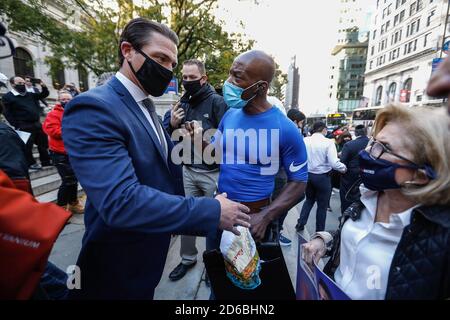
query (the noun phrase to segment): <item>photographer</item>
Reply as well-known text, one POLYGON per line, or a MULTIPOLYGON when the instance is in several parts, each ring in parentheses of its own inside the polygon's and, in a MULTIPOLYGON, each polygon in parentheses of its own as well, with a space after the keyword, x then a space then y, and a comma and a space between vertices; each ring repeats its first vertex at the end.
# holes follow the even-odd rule
POLYGON ((65 84, 63 88, 61 89, 67 91, 71 94, 73 98, 80 94, 80 92, 76 87, 74 83, 69 83, 71 84, 65 84))
MULTIPOLYGON (((36 87, 36 83, 40 83, 41 81, 42 80, 38 79, 28 76, 27 75, 24 79, 27 92, 39 94, 41 91, 36 87)), ((40 106, 39 101, 43 103, 47 108, 48 106, 48 104, 45 99, 42 99, 37 102, 37 107, 39 108, 41 116, 44 116, 44 109, 40 106)))
POLYGON ((13 89, 4 96, 2 100, 5 108, 5 116, 8 121, 15 129, 31 133, 31 135, 26 145, 26 154, 28 165, 30 169, 40 169, 43 167, 51 165, 48 150, 48 145, 47 138, 42 130, 42 126, 40 120, 39 100, 46 98, 50 94, 47 87, 41 80, 40 85, 43 91, 39 93, 33 93, 27 91, 24 79, 16 76, 9 79, 13 89), (41 165, 38 165, 33 157, 32 148, 35 143, 38 147, 41 165))
MULTIPOLYGON (((186 91, 179 103, 175 105, 171 113, 170 123, 166 123, 166 130, 171 133, 176 129, 183 127, 185 121, 197 121, 201 122, 204 130, 218 127, 219 123, 227 109, 227 107, 223 99, 207 82, 208 78, 206 74, 205 65, 200 60, 188 60, 184 62, 182 70, 183 80, 183 86, 186 91)), ((183 176, 185 195, 190 196, 202 197, 200 196, 212 197, 216 188, 219 172, 218 165, 207 165, 203 160, 195 162, 194 157, 201 158, 201 155, 195 154, 193 150, 190 163, 184 163, 183 170, 183 176)), ((170 273, 169 278, 173 281, 183 278, 187 271, 195 265, 197 261, 196 237, 182 235, 181 242, 180 255, 182 259, 180 264, 170 273)))

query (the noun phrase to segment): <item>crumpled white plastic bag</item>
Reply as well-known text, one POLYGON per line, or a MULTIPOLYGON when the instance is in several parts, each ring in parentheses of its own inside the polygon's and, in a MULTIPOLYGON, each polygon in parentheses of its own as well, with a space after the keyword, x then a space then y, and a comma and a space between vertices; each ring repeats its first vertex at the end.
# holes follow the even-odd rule
POLYGON ((235 285, 243 289, 253 289, 260 285, 261 281, 259 277, 259 274, 261 267, 260 259, 256 248, 256 244, 248 228, 238 226, 237 228, 241 235, 237 236, 231 232, 227 231, 223 231, 220 245, 220 249, 225 261, 225 264, 227 275, 235 285))

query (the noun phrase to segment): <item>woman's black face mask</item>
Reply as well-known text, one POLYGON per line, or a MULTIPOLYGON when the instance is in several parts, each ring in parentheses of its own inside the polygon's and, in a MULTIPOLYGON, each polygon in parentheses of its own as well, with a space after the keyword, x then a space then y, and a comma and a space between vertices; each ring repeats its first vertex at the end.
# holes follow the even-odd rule
POLYGON ((145 61, 139 70, 135 71, 133 67, 129 61, 128 62, 129 66, 144 89, 147 93, 155 97, 158 97, 163 95, 173 77, 173 72, 167 69, 149 57, 139 49, 134 49, 138 52, 145 57, 145 61))

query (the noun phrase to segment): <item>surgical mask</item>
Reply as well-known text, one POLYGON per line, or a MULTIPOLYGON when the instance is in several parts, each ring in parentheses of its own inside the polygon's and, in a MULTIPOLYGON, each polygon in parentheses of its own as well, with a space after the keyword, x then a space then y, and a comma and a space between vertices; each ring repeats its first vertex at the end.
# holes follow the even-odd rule
POLYGON ((15 90, 21 94, 25 93, 26 91, 26 86, 23 84, 18 84, 14 85, 15 90))
POLYGON ((228 81, 225 81, 223 88, 223 97, 225 101, 225 102, 230 108, 234 108, 239 109, 243 108, 252 100, 257 96, 256 92, 251 98, 247 100, 243 100, 241 97, 244 91, 245 91, 258 84, 262 82, 263 81, 259 81, 245 89, 239 87, 234 85, 228 81))
POLYGON ((195 95, 202 87, 201 82, 200 84, 201 79, 200 77, 200 79, 192 81, 187 81, 183 80, 183 86, 188 94, 191 96, 195 95))
POLYGON ((429 179, 436 179, 436 174, 432 168, 429 165, 421 166, 415 164, 403 165, 395 163, 382 159, 374 159, 366 150, 362 150, 359 154, 359 161, 361 178, 363 183, 369 190, 380 191, 391 189, 398 189, 402 187, 396 182, 395 177, 396 170, 399 168, 406 168, 415 170, 424 169, 429 179))
POLYGON ((137 49, 135 50, 145 57, 145 61, 139 70, 136 72, 130 62, 128 61, 129 66, 142 86, 146 92, 155 97, 158 97, 163 95, 173 77, 173 72, 167 69, 149 57, 144 53, 140 50, 137 49))

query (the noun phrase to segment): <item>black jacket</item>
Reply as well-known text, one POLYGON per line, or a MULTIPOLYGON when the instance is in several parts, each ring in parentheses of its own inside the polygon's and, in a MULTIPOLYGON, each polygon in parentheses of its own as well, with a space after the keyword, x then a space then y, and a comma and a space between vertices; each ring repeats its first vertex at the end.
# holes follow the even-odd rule
POLYGON ((36 93, 26 92, 25 96, 19 95, 15 96, 12 92, 9 92, 3 96, 2 101, 5 108, 4 114, 9 123, 17 129, 23 126, 29 127, 29 125, 40 121, 40 111, 39 100, 46 98, 49 94, 48 87, 42 87, 42 92, 36 93))
MULTIPOLYGON (((222 96, 216 93, 214 89, 209 84, 205 84, 194 96, 183 95, 180 100, 181 106, 185 113, 185 117, 183 121, 191 121, 195 120, 202 123, 203 133, 210 129, 217 129, 222 118, 228 108, 222 96)), ((163 124, 170 135, 176 128, 172 128, 170 124, 170 111, 165 114, 163 124)), ((204 163, 200 164, 193 164, 188 166, 205 170, 214 170, 218 168, 218 165, 208 165, 204 163)), ((193 155, 192 153, 191 159, 193 159, 193 155)), ((191 152, 194 152, 193 147, 191 152)))
POLYGON ((25 155, 25 145, 21 139, 15 131, 11 128, 5 124, 0 122, 0 170, 2 170, 12 179, 21 178, 25 178, 29 179, 28 170, 28 166, 27 161, 25 155))
MULTIPOLYGON (((450 206, 423 206, 413 210, 411 217, 411 223, 404 230, 396 250, 390 267, 386 294, 385 299, 390 300, 409 300, 446 299, 450 298, 450 206)), ((348 219, 356 220, 360 219, 364 205, 359 201, 353 204, 345 211, 338 229, 334 236, 333 243, 330 253, 331 257, 323 271, 332 278, 339 264, 341 231, 343 226, 348 219)))
POLYGON ((367 146, 369 139, 367 136, 361 136, 354 140, 347 142, 344 146, 339 160, 347 166, 348 173, 355 174, 359 174, 359 160, 358 155, 360 151, 364 150, 367 146))

